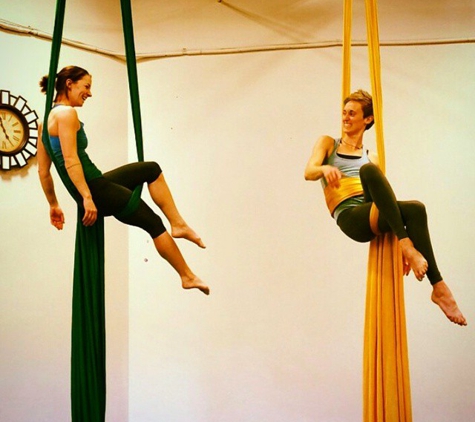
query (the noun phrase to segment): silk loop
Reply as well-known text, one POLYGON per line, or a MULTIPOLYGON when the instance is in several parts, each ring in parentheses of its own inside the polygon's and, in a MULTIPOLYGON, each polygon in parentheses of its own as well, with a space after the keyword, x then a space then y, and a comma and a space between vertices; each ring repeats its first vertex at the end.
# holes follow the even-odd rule
POLYGON ((340 180, 340 188, 334 188, 329 185, 326 186, 324 190, 324 194, 327 206, 332 216, 335 210, 343 201, 352 197, 362 195, 363 191, 360 178, 356 177, 345 177, 340 180))

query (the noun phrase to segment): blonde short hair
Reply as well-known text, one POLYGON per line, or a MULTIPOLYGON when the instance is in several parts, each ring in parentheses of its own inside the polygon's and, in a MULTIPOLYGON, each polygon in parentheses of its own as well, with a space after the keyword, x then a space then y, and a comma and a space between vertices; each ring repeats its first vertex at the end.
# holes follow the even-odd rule
POLYGON ((374 118, 373 109, 372 99, 371 95, 367 92, 361 89, 359 89, 347 97, 344 101, 344 105, 351 101, 357 102, 361 104, 363 112, 363 116, 365 117, 373 116, 373 120, 366 126, 365 130, 369 129, 373 126, 374 122, 374 118))

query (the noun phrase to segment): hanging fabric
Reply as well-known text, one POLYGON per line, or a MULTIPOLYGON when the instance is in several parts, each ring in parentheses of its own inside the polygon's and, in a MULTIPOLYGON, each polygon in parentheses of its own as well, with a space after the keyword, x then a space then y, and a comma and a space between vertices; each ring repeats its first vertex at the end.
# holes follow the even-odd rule
POLYGON ((344 0, 343 27, 343 55, 342 78, 342 104, 345 99, 350 95, 351 87, 351 45, 352 23, 352 0, 344 0))
MULTIPOLYGON (((137 156, 138 161, 144 161, 143 137, 141 119, 141 112, 139 96, 138 77, 136 62, 132 13, 130 0, 121 0, 121 7, 123 26, 124 42, 125 46, 130 98, 136 146, 137 156)), ((140 197, 142 190, 142 184, 135 189, 129 202, 125 208, 117 217, 124 217, 132 213, 138 207, 140 197)))
POLYGON ((104 222, 102 217, 98 217, 94 225, 86 228, 81 222, 83 210, 82 209, 81 198, 66 172, 59 164, 52 150, 47 129, 48 116, 51 110, 54 93, 54 82, 56 78, 60 52, 65 11, 65 0, 57 0, 56 13, 52 44, 42 139, 45 147, 54 164, 63 183, 71 195, 78 203, 73 281, 71 353, 71 413, 73 422, 85 421, 96 422, 103 422, 105 417, 106 388, 105 375, 105 321, 104 298, 104 222))
MULTIPOLYGON (((93 226, 87 227, 82 224, 82 199, 66 172, 59 164, 52 150, 47 129, 48 117, 52 107, 54 92, 54 83, 57 73, 63 30, 66 0, 57 0, 49 73, 42 138, 45 147, 54 164, 63 183, 78 205, 73 283, 71 351, 71 408, 72 422, 101 422, 105 421, 106 403, 106 347, 105 324, 104 272, 104 218, 99 216, 93 226)), ((143 146, 134 41, 130 0, 121 0, 130 92, 137 149, 138 160, 143 162, 143 146)), ((134 191, 133 196, 120 215, 126 215, 134 211, 138 204, 141 192, 141 186, 134 191)))
MULTIPOLYGON (((363 422, 412 422, 412 416, 408 355, 404 301, 402 255, 396 236, 389 234, 379 235, 370 243, 368 265, 363 365, 363 422)), ((382 95, 377 6, 376 0, 365 0, 369 63, 375 123, 377 148, 381 170, 385 173, 385 157, 382 113, 382 95)), ((344 0, 343 73, 343 99, 350 95, 351 51, 351 26, 352 0, 344 0)), ((372 206, 371 223, 376 235, 378 213, 377 208, 372 206)))

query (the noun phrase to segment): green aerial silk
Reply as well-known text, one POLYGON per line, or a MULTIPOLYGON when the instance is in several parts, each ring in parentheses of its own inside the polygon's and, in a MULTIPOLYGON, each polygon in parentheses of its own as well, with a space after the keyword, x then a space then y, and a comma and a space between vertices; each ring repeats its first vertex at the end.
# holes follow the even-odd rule
MULTIPOLYGON (((48 116, 51 110, 54 93, 54 83, 57 73, 64 21, 66 0, 57 0, 49 73, 43 129, 43 143, 55 166, 63 183, 78 204, 74 269, 72 311, 72 319, 71 386, 71 406, 72 422, 101 422, 105 421, 106 403, 106 354, 105 331, 104 270, 104 218, 99 216, 92 227, 85 227, 81 222, 83 214, 82 199, 69 177, 65 169, 60 166, 52 150, 47 129, 48 116)), ((143 161, 143 145, 133 30, 130 0, 121 0, 123 22, 130 92, 138 157, 139 161, 143 161)), ((120 215, 128 215, 138 207, 142 186, 135 190, 131 199, 120 215)))

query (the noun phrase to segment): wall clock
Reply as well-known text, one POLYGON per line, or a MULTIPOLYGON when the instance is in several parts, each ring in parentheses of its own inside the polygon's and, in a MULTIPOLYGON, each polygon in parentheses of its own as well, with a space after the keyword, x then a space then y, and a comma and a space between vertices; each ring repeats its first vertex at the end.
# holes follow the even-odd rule
POLYGON ((35 156, 37 151, 38 131, 38 114, 28 106, 24 97, 12 95, 9 90, 0 90, 0 168, 3 170, 10 170, 15 167, 22 167, 26 165, 29 159, 35 156))

